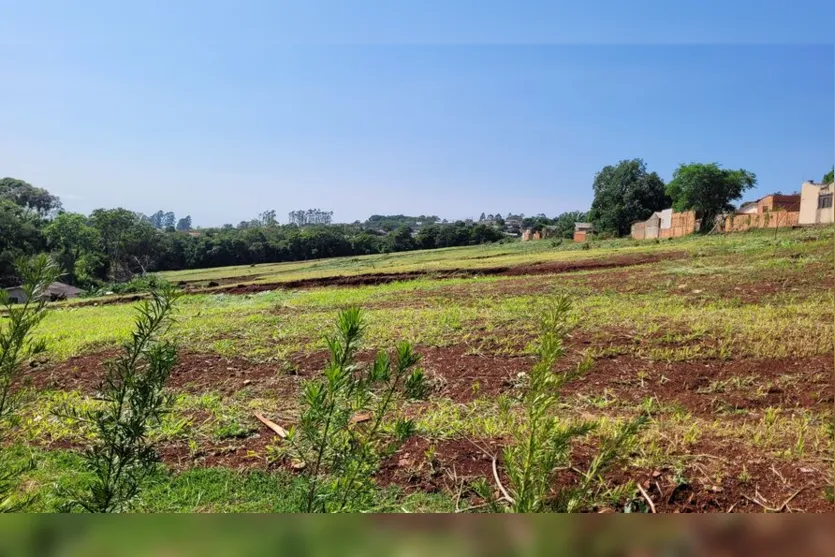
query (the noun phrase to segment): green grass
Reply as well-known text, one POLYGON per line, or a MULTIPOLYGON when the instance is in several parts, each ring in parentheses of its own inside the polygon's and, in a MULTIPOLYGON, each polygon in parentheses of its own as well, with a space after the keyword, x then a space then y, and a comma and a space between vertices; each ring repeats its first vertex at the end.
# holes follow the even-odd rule
MULTIPOLYGON (((300 482, 296 476, 286 472, 246 471, 242 472, 223 468, 196 468, 178 473, 170 472, 160 469, 149 482, 135 506, 136 512, 161 512, 170 513, 193 512, 294 512, 299 508, 300 482)), ((65 501, 61 490, 86 486, 87 476, 81 457, 72 451, 46 450, 16 445, 4 450, 4 464, 11 467, 30 468, 21 475, 18 493, 32 499, 31 512, 56 512, 65 501)), ((407 497, 396 489, 380 490, 377 512, 449 512, 452 508, 450 500, 446 496, 419 494, 407 497)))
MULTIPOLYGON (((331 329, 338 310, 351 305, 363 306, 367 317, 366 350, 390 349, 400 340, 410 340, 420 348, 453 347, 469 355, 502 357, 530 352, 539 314, 552 295, 563 292, 572 296, 578 319, 573 338, 587 342, 571 350, 586 349, 599 358, 627 356, 644 361, 648 370, 687 361, 789 358, 810 358, 831 355, 833 338, 832 253, 832 228, 758 232, 641 243, 628 240, 601 242, 588 251, 570 243, 530 242, 239 268, 169 273, 170 280, 205 280, 245 274, 261 282, 354 273, 515 265, 629 254, 687 254, 636 267, 593 270, 551 275, 420 279, 370 286, 278 290, 250 295, 198 294, 181 297, 172 334, 184 351, 232 356, 274 365, 277 377, 286 372, 293 357, 324 350, 323 334, 331 329)), ((726 402, 727 395, 764 398, 770 386, 796 391, 820 379, 788 371, 766 382, 755 376, 710 379, 694 394, 715 399, 709 411, 700 413, 676 401, 651 398, 659 377, 639 372, 625 380, 646 390, 648 399, 641 407, 654 416, 630 465, 642 468, 679 468, 692 475, 689 454, 711 446, 743 450, 749 457, 800 463, 819 469, 832 450, 831 412, 785 407, 741 410, 726 402)), ((291 474, 196 468, 179 472, 161 470, 156 484, 142 496, 142 511, 275 511, 292 509, 294 480, 291 474)), ((39 494, 36 510, 55 510, 59 502, 53 493, 56 485, 84 480, 72 452, 29 448, 57 442, 82 446, 91 432, 53 415, 61 403, 83 409, 96 403, 87 393, 46 391, 35 394, 21 411, 21 421, 14 433, 14 459, 21 464, 31 452, 38 466, 21 480, 20 492, 39 494)), ((243 389, 228 397, 210 388, 205 392, 177 393, 177 404, 155 435, 157 440, 197 447, 235 441, 260 427, 252 415, 258 410, 290 424, 298 409, 298 400, 266 389, 243 389)), ((38 330, 52 361, 114 347, 131 333, 134 311, 131 304, 81 307, 58 303, 38 330)), ((419 435, 434 441, 459 438, 500 439, 519 415, 511 397, 485 398, 473 393, 477 400, 463 404, 435 395, 427 404, 401 409, 416 418, 419 435)), ((598 391, 564 398, 559 410, 568 419, 600 419, 603 434, 641 409, 602 387, 598 391)), ((380 494, 381 508, 389 510, 451 510, 450 494, 409 495, 386 489, 380 494)), ((728 473, 743 474, 741 466, 728 473)))

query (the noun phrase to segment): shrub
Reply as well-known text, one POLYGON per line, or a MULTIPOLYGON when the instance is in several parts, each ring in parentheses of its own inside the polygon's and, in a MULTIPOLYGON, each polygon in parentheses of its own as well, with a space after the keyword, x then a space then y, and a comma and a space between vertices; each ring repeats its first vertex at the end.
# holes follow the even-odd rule
POLYGON ((178 295, 173 288, 152 292, 152 298, 143 302, 139 307, 131 339, 124 344, 122 354, 108 364, 106 376, 99 388, 101 404, 81 414, 70 408, 62 408, 60 414, 91 423, 97 434, 95 442, 84 454, 85 464, 92 474, 92 481, 84 488, 67 494, 70 500, 65 509, 81 508, 86 511, 105 513, 127 511, 141 489, 143 481, 154 471, 157 456, 149 439, 150 428, 157 424, 173 403, 172 397, 164 392, 164 385, 176 362, 176 348, 172 342, 160 339, 170 326, 173 304, 178 295))
MULTIPOLYGON (((562 386, 568 381, 586 372, 593 362, 587 357, 573 369, 562 373, 554 373, 554 366, 565 354, 564 341, 572 326, 571 304, 567 297, 560 296, 543 316, 537 350, 538 360, 531 370, 522 399, 522 405, 525 419, 516 424, 511 434, 513 441, 504 451, 504 459, 509 485, 507 489, 499 482, 498 473, 493 474, 503 497, 498 501, 493 501, 494 507, 513 512, 540 512, 544 511, 573 512, 593 506, 601 489, 601 475, 608 466, 624 454, 647 418, 642 416, 625 424, 615 435, 604 441, 588 469, 580 475, 576 483, 555 491, 551 488, 557 467, 569 467, 572 442, 587 435, 596 428, 596 422, 586 421, 574 424, 565 424, 554 414, 562 386)), ((490 499, 491 494, 481 493, 490 499)))
POLYGON ((326 338, 331 357, 322 377, 306 382, 301 401, 303 410, 298 425, 290 430, 282 450, 284 455, 293 459, 294 467, 301 470, 306 486, 301 510, 305 512, 333 512, 366 510, 373 507, 376 488, 372 478, 379 468, 382 459, 392 454, 414 431, 412 420, 402 419, 390 424, 390 413, 398 399, 423 397, 426 392, 425 379, 422 371, 415 367, 420 358, 406 341, 397 345, 394 362, 385 351, 378 353, 372 365, 363 368, 356 363, 355 354, 364 331, 362 316, 359 308, 349 308, 339 314, 335 333, 326 338))
POLYGON ((22 371, 22 364, 31 356, 43 351, 45 347, 44 343, 33 341, 32 333, 45 315, 46 303, 49 299, 44 294, 48 286, 59 277, 59 268, 45 254, 29 259, 20 259, 16 265, 17 272, 23 280, 23 288, 27 301, 21 304, 13 304, 7 292, 0 288, 0 303, 3 307, 7 325, 0 327, 0 512, 13 512, 24 509, 27 501, 13 501, 10 494, 15 480, 23 470, 6 465, 2 456, 6 428, 15 422, 15 412, 20 402, 21 390, 16 390, 22 371))
POLYGON ((153 274, 147 274, 142 276, 136 276, 126 282, 119 282, 103 284, 96 289, 89 292, 86 296, 100 296, 108 294, 126 294, 150 292, 156 290, 168 289, 171 285, 166 279, 153 274))

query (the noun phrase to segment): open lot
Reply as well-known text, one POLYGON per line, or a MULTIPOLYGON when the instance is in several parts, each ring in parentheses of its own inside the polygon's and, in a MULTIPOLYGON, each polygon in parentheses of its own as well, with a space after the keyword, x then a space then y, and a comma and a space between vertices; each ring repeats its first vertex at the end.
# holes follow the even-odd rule
MULTIPOLYGON (((381 489, 381 510, 451 511, 475 478, 491 478, 491 457, 506 442, 508 424, 520 418, 514 398, 517 376, 529 369, 539 314, 557 293, 571 295, 577 320, 562 367, 574 365, 586 352, 596 359, 590 373, 568 384, 558 410, 566 420, 600 419, 600 436, 643 410, 652 416, 636 447, 605 479, 612 484, 640 482, 659 512, 761 512, 766 507, 808 511, 832 511, 833 427, 833 230, 829 228, 700 237, 643 243, 620 239, 588 246, 547 240, 307 262, 164 273, 171 282, 183 282, 188 294, 180 299, 174 334, 180 345, 180 361, 168 386, 177 393, 176 407, 156 435, 166 470, 143 496, 141 509, 167 511, 266 511, 290 509, 294 473, 274 458, 278 439, 253 416, 257 411, 286 426, 297 417, 300 384, 321 371, 327 356, 322 335, 330 329, 340 308, 362 306, 368 323, 361 358, 406 339, 415 344, 433 389, 427 401, 405 405, 397 411, 417 419, 418 435, 387 462, 377 479, 381 489)), ((34 457, 36 467, 21 478, 19 490, 37 495, 36 508, 52 511, 60 502, 47 487, 80 480, 77 452, 83 448, 90 432, 54 416, 51 410, 64 403, 81 408, 92 404, 102 367, 131 329, 133 308, 129 303, 92 305, 87 301, 56 306, 38 331, 49 350, 26 374, 32 392, 10 443, 21 461, 34 457)), ((602 501, 598 509, 622 509, 623 500, 602 501)))

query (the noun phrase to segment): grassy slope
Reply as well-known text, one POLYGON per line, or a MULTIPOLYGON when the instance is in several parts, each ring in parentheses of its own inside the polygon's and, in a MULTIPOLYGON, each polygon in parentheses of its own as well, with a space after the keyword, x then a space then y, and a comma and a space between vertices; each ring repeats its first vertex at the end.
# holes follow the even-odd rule
MULTIPOLYGON (((390 273, 416 271, 437 271, 453 269, 475 269, 488 267, 605 256, 616 250, 620 253, 639 253, 649 251, 658 251, 659 245, 639 242, 628 239, 598 241, 590 252, 584 245, 565 240, 550 240, 535 242, 512 242, 463 247, 324 259, 308 261, 223 267, 215 268, 164 272, 159 274, 171 281, 197 282, 237 278, 241 283, 260 282, 278 282, 311 278, 358 275, 372 273, 390 273)), ((674 241, 677 248, 693 241, 693 238, 674 241)))
MULTIPOLYGON (((691 257, 660 262, 627 271, 614 269, 535 277, 492 277, 436 280, 426 279, 375 286, 268 292, 249 296, 195 295, 182 298, 175 335, 188 350, 271 362, 279 375, 293 355, 322 349, 321 333, 329 328, 338 309, 354 303, 366 307, 369 324, 366 347, 388 347, 404 337, 423 347, 464 346, 469 354, 502 357, 526 352, 539 310, 553 291, 572 293, 580 317, 577 334, 591 338, 591 350, 598 356, 629 356, 654 364, 717 358, 728 361, 785 357, 807 357, 832 354, 833 325, 831 248, 832 229, 754 233, 641 244, 625 241, 594 249, 555 249, 547 242, 487 246, 370 257, 387 270, 413 268, 430 259, 446 268, 533 262, 663 250, 686 251, 691 257)), ((805 462, 816 467, 831 450, 831 413, 775 407, 762 412, 695 415, 674 402, 651 400, 645 403, 656 419, 645 435, 642 452, 631 463, 641 467, 679 467, 688 474, 686 454, 707 440, 736 445, 779 462, 805 462)), ((162 477, 141 503, 146 510, 279 510, 292 505, 290 479, 259 472, 245 473, 221 469, 196 469, 162 477)), ((167 441, 218 442, 232 431, 250 428, 252 410, 292 409, 293 402, 274 395, 252 396, 242 391, 231 397, 212 392, 180 395, 177 408, 159 435, 167 441), (193 422, 195 411, 208 418, 193 422)), ((114 345, 131 331, 132 308, 127 305, 76 308, 64 307, 49 314, 38 334, 47 341, 53 361, 114 345)), ((480 398, 465 404, 438 397, 422 410, 419 423, 421 435, 428 439, 499 437, 514 414, 496 399, 480 398)), ((16 456, 23 459, 28 442, 79 442, 86 434, 49 416, 49 408, 67 399, 75 405, 91 404, 89 397, 72 392, 41 392, 23 412, 16 456)), ((565 415, 602 418, 604 432, 637 409, 606 391, 565 401, 565 415)), ((76 478, 74 458, 63 451, 34 449, 38 468, 26 476, 25 489, 46 494, 50 483, 76 478)), ((287 281, 314 273, 363 272, 364 257, 288 264, 287 281)), ((394 504, 416 509, 448 509, 448 499, 419 497, 399 501, 394 504)), ((745 377, 736 385, 709 384, 716 391, 751 388, 745 377)), ((51 509, 55 503, 45 494, 38 508, 51 509)), ((229 268, 210 271, 228 275, 236 271, 229 268)), ((782 388, 797 378, 787 374, 782 388)))

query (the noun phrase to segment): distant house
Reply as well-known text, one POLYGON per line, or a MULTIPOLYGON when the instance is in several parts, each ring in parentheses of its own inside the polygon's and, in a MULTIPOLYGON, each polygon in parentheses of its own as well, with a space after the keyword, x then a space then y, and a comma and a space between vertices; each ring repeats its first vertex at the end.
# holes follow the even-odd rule
POLYGON ((523 222, 521 218, 509 217, 504 220, 505 226, 505 231, 510 233, 517 234, 520 232, 523 225, 523 222))
POLYGON ((778 194, 771 194, 756 200, 743 203, 733 214, 725 216, 724 231, 728 232, 743 231, 755 228, 768 228, 791 227, 798 224, 798 213, 801 201, 801 195, 797 194, 788 195, 778 194))
POLYGON ((573 238, 574 242, 585 242, 588 236, 593 233, 594 229, 592 223, 579 222, 575 222, 574 233, 573 238))
POLYGON ((759 210, 757 201, 751 201, 743 203, 737 210, 735 214, 756 214, 759 210))
MULTIPOLYGON (((50 301, 54 301, 73 298, 77 297, 85 291, 76 287, 59 282, 53 282, 46 290, 45 294, 50 301)), ((23 287, 19 286, 5 289, 13 303, 25 303, 28 299, 23 287)))
POLYGON ((788 195, 778 194, 771 194, 754 201, 750 201, 742 204, 736 212, 736 214, 762 214, 779 210, 791 212, 798 211, 800 206, 801 199, 801 195, 797 194, 788 195))
POLYGON ((801 197, 798 223, 802 225, 827 224, 835 222, 835 208, 833 208, 833 188, 835 188, 835 184, 819 184, 811 181, 807 181, 802 185, 800 197, 801 197))

